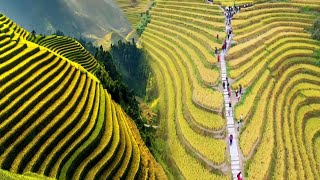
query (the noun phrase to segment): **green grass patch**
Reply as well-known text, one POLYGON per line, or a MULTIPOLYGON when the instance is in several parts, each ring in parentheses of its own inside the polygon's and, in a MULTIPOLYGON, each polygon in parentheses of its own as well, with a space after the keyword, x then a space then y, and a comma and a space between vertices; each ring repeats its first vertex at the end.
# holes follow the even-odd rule
POLYGON ((320 67, 320 50, 316 50, 314 53, 314 57, 316 58, 316 65, 320 67))

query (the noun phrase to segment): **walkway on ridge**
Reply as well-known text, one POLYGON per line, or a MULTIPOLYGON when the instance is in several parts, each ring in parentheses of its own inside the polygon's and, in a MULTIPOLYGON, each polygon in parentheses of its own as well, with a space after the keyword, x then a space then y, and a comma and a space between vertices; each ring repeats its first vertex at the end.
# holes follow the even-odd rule
MULTIPOLYGON (((238 136, 239 131, 237 131, 237 126, 234 119, 233 112, 233 108, 235 104, 236 101, 234 101, 229 97, 227 87, 227 83, 224 85, 226 86, 223 90, 224 101, 225 107, 225 112, 227 123, 227 136, 230 156, 231 164, 231 170, 233 178, 233 179, 237 179, 237 174, 242 171, 242 178, 243 176, 243 168, 241 156, 239 153, 241 153, 240 150, 238 143, 238 136), (232 133, 233 137, 233 141, 231 146, 230 147, 229 141, 229 137, 232 133), (230 100, 232 104, 231 108, 230 109, 229 104, 230 100)), ((232 35, 234 34, 231 34, 229 38, 230 39, 226 39, 227 45, 225 52, 222 50, 220 54, 220 58, 221 78, 222 82, 227 82, 227 73, 226 66, 225 57, 227 54, 228 48, 230 48, 232 40, 232 35)), ((230 28, 231 26, 232 17, 230 20, 230 28)), ((226 25, 226 34, 227 32, 227 22, 226 25)), ((226 22, 228 20, 226 16, 226 22)))

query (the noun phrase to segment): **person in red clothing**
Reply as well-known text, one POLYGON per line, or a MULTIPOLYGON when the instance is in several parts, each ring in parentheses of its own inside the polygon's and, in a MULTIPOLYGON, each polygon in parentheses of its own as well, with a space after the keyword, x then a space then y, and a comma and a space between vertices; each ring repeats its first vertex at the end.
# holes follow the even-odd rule
POLYGON ((237 175, 237 179, 239 180, 243 180, 241 173, 240 171, 237 175))
POLYGON ((218 58, 218 64, 220 61, 220 55, 218 55, 217 60, 218 58))

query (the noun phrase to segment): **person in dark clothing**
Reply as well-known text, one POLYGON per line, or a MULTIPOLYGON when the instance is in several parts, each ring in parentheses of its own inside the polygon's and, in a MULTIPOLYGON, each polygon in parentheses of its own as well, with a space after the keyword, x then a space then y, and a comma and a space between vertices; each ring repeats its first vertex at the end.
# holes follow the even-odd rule
POLYGON ((222 84, 223 88, 224 90, 225 88, 225 84, 224 80, 222 84))
POLYGON ((239 88, 240 89, 239 92, 242 96, 242 87, 240 83, 239 88))
POLYGON ((231 109, 232 106, 231 101, 229 101, 229 106, 231 109))
POLYGON ((230 146, 232 146, 233 136, 231 133, 229 137, 230 146))
POLYGON ((218 54, 218 49, 219 48, 215 47, 215 54, 218 54))
POLYGON ((227 87, 231 86, 230 85, 228 81, 227 82, 227 87))
POLYGON ((236 97, 238 97, 238 90, 235 91, 236 97))
POLYGON ((218 35, 217 33, 216 38, 219 39, 219 34, 218 35))

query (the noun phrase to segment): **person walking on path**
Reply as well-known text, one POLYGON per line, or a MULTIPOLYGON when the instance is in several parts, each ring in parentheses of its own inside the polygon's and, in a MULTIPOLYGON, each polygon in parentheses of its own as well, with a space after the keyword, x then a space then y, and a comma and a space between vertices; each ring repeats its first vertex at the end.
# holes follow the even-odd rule
POLYGON ((219 34, 216 35, 217 41, 219 38, 219 34))
POLYGON ((224 80, 222 84, 223 88, 224 90, 225 88, 225 82, 224 80))
POLYGON ((230 87, 227 88, 229 97, 230 98, 232 94, 230 87))
POLYGON ((239 91, 242 96, 242 88, 241 83, 239 86, 240 90, 239 91))
POLYGON ((240 171, 237 175, 237 180, 243 180, 241 172, 240 171))
POLYGON ((232 146, 233 136, 231 133, 229 137, 230 146, 232 146))
POLYGON ((236 97, 237 99, 238 97, 238 90, 235 91, 236 97))
POLYGON ((215 54, 218 54, 218 49, 219 48, 215 47, 215 54))
POLYGON ((231 115, 232 107, 231 101, 229 101, 229 108, 228 115, 230 116, 231 115))
POLYGON ((220 55, 217 56, 218 64, 220 61, 220 55))

